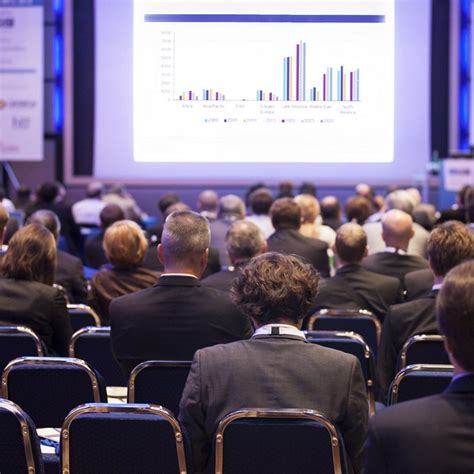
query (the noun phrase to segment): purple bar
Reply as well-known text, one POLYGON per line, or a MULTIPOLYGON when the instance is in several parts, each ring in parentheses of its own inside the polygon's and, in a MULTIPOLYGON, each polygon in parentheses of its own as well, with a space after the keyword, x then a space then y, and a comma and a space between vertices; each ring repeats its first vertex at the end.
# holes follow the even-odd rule
POLYGON ((323 100, 326 101, 326 74, 323 74, 323 100))
POLYGON ((353 72, 350 72, 350 101, 354 100, 353 99, 353 72))
POLYGON ((317 99, 317 92, 316 87, 313 87, 313 100, 316 101, 317 99))
POLYGON ((189 91, 188 95, 189 94, 188 96, 189 100, 192 100, 192 91, 189 91))
POLYGON ((216 96, 215 99, 218 100, 219 100, 218 96, 218 92, 216 92, 216 96))
POLYGON ((300 70, 300 47, 298 43, 296 46, 296 100, 299 100, 299 88, 300 70))
POLYGON ((287 64, 287 100, 290 100, 290 58, 288 57, 286 58, 287 64))
POLYGON ((341 66, 340 71, 340 93, 341 101, 344 101, 344 81, 343 66, 341 66))
POLYGON ((272 101, 272 96, 273 98, 271 91, 269 94, 269 100, 272 101))

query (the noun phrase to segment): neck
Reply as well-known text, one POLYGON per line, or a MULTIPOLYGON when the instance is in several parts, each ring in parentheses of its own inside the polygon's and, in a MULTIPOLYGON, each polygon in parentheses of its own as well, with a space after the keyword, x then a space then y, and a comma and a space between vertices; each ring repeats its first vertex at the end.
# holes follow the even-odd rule
POLYGON ((406 252, 407 251, 409 242, 395 242, 387 241, 386 239, 385 243, 387 247, 393 247, 399 249, 400 249, 406 252))
POLYGON ((195 276, 199 279, 201 277, 202 273, 201 271, 195 268, 186 266, 180 267, 182 266, 169 265, 165 265, 164 272, 165 273, 177 273, 190 274, 195 276))
POLYGON ((434 284, 439 285, 437 284, 442 284, 444 280, 444 278, 445 277, 441 276, 434 275, 434 284))
POLYGON ((261 327, 271 324, 283 324, 295 327, 297 329, 301 330, 302 324, 303 321, 301 319, 297 324, 293 321, 285 319, 278 319, 280 320, 276 320, 262 324, 259 323, 254 320, 254 325, 257 330, 261 327))

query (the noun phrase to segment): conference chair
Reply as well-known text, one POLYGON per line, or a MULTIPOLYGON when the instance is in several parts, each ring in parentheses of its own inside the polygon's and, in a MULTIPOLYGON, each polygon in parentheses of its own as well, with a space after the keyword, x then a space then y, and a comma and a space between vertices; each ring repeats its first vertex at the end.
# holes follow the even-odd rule
POLYGON ((0 370, 2 371, 9 362, 14 359, 21 356, 44 356, 45 352, 42 342, 35 332, 28 328, 20 326, 0 326, 0 370))
POLYGON ((0 442, 1 446, 0 453, 0 473, 15 473, 44 474, 44 465, 42 457, 39 439, 36 432, 36 428, 30 417, 16 404, 8 400, 0 399, 0 442))
POLYGON ((415 335, 407 340, 403 346, 399 356, 397 368, 398 366, 398 372, 409 365, 420 364, 450 364, 449 358, 444 347, 444 336, 438 335, 415 335))
POLYGON ((82 359, 100 373, 104 378, 107 386, 127 386, 127 380, 123 373, 112 352, 110 341, 110 327, 100 327, 88 326, 77 331, 72 336, 69 347, 69 357, 82 359))
POLYGON ((61 454, 63 474, 72 473, 101 474, 105 473, 124 474, 136 473, 145 474, 157 473, 164 474, 187 474, 184 436, 178 422, 168 410, 158 406, 141 404, 108 404, 96 403, 82 405, 72 410, 66 418, 61 431, 61 454))
POLYGON ((349 331, 361 335, 373 352, 375 359, 377 356, 377 351, 382 328, 380 322, 374 314, 366 310, 345 310, 323 309, 310 316, 308 323, 308 331, 318 330, 335 331, 349 331))
POLYGON ((127 399, 128 403, 150 403, 163 406, 176 415, 179 410, 179 404, 191 365, 191 361, 162 361, 147 361, 140 364, 134 368, 129 377, 127 399))
POLYGON ((93 326, 100 327, 101 323, 100 319, 96 312, 90 307, 86 305, 82 304, 68 304, 67 306, 70 319, 72 327, 75 332, 84 327, 93 326))
POLYGON ((375 362, 373 353, 368 345, 360 335, 353 332, 323 331, 306 331, 306 337, 309 342, 318 344, 322 346, 338 350, 354 355, 359 359, 365 380, 367 390, 369 405, 369 411, 372 416, 375 412, 375 362))
POLYGON ((409 365, 397 373, 389 389, 388 400, 388 405, 392 405, 401 402, 414 399, 437 394, 443 392, 450 382, 453 374, 453 365, 431 364, 417 364, 415 365, 409 365))
POLYGON ((340 474, 348 472, 342 439, 334 425, 322 414, 310 409, 279 409, 251 408, 231 412, 220 421, 215 436, 215 474, 258 474, 265 473, 280 474, 317 472, 321 474, 340 474))
POLYGON ((101 376, 97 373, 85 362, 79 359, 54 357, 21 357, 10 362, 3 371, 2 378, 3 396, 21 406, 31 417, 38 428, 62 426, 65 417, 72 408, 83 403, 107 401, 105 384, 101 376))
POLYGON ((66 302, 66 304, 68 304, 70 303, 67 291, 62 285, 55 283, 51 286, 56 289, 60 291, 61 294, 64 298, 66 302))

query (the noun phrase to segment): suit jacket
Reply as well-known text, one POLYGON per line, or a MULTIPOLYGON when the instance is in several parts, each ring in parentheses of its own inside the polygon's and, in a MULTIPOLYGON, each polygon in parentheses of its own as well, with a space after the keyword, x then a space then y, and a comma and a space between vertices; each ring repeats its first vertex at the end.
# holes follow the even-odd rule
POLYGON ((84 274, 83 264, 80 259, 58 249, 57 252, 57 261, 55 277, 55 283, 56 283, 64 287, 68 295, 68 298, 71 303, 82 304, 87 303, 87 286, 84 274))
POLYGON ((226 266, 232 265, 226 252, 225 239, 228 230, 232 223, 238 220, 236 216, 232 215, 228 215, 217 219, 209 223, 211 235, 211 247, 215 248, 218 252, 221 265, 226 266))
POLYGON ((99 269, 103 265, 107 264, 108 260, 105 254, 103 247, 104 232, 101 231, 99 234, 94 235, 87 238, 84 244, 84 249, 85 259, 86 265, 90 267, 95 269, 99 269))
POLYGON ((246 262, 240 262, 231 267, 227 267, 216 273, 210 275, 201 280, 202 286, 214 288, 222 291, 229 292, 233 281, 238 275, 242 266, 244 266, 246 262))
POLYGON ((467 375, 453 381, 442 394, 402 403, 378 412, 370 421, 366 460, 366 474, 419 474, 423 473, 438 474, 472 474, 474 462, 474 409, 474 375, 467 375))
POLYGON ((332 309, 365 309, 373 313, 382 320, 384 318, 389 306, 393 304, 401 302, 401 296, 400 281, 395 278, 378 274, 368 271, 358 264, 347 264, 337 270, 335 276, 325 280, 321 283, 315 304, 315 311, 325 308, 332 309))
POLYGON ((434 277, 432 271, 428 269, 411 272, 405 275, 404 282, 404 286, 406 289, 406 300, 411 301, 427 295, 431 292, 432 287, 434 283, 434 277))
POLYGON ((247 340, 200 350, 195 355, 180 404, 179 418, 190 434, 195 472, 213 472, 210 465, 212 440, 219 421, 229 412, 243 408, 305 408, 320 411, 336 424, 342 433, 350 464, 355 472, 360 472, 362 449, 366 434, 367 416, 367 396, 360 365, 357 359, 351 355, 306 342, 297 336, 285 335, 274 336, 259 335, 247 340))
POLYGON ((403 280, 406 274, 410 272, 429 268, 428 261, 421 257, 413 255, 409 255, 387 252, 378 252, 363 259, 362 264, 363 267, 370 271, 398 278, 403 284, 403 280))
POLYGON ((231 342, 249 337, 252 332, 250 321, 239 312, 225 293, 214 289, 202 287, 198 279, 188 276, 162 276, 153 287, 114 299, 109 308, 111 323, 111 336, 112 348, 126 375, 140 362, 153 359, 174 360, 192 360, 194 353, 198 349, 216 344, 231 342))
POLYGON ((268 250, 285 254, 294 254, 302 258, 312 265, 320 272, 323 277, 329 277, 329 262, 327 253, 328 245, 324 242, 320 240, 303 236, 296 230, 288 229, 278 230, 268 238, 268 250))
POLYGON ((385 402, 387 395, 387 391, 391 382, 396 374, 398 356, 404 344, 410 337, 420 334, 439 334, 436 318, 435 309, 437 291, 432 291, 428 296, 409 302, 397 305, 391 306, 384 320, 377 361, 377 371, 379 386, 379 400, 385 402))
POLYGON ((3 325, 19 325, 29 327, 38 335, 46 346, 48 355, 68 356, 68 345, 73 332, 64 297, 59 290, 45 284, 32 281, 0 278, 0 320, 3 325))

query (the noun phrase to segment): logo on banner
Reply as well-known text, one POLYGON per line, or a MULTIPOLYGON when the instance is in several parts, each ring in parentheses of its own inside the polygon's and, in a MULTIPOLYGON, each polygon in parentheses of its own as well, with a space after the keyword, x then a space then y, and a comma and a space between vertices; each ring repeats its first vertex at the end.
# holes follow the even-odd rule
POLYGON ((14 26, 14 18, 0 18, 0 28, 13 28, 14 26))

